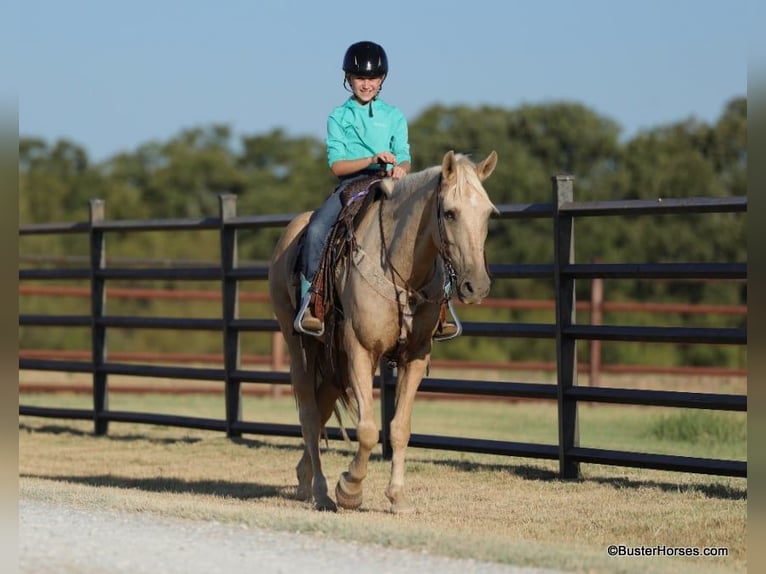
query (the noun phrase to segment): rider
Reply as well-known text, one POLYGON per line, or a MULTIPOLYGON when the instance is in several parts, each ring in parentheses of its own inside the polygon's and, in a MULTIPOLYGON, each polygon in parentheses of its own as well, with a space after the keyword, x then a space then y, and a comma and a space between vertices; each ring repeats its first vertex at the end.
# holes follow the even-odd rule
MULTIPOLYGON (((344 85, 352 94, 342 105, 335 108, 328 117, 326 142, 328 165, 341 182, 357 177, 376 174, 385 168, 390 178, 399 179, 410 173, 411 159, 406 118, 400 110, 380 99, 379 94, 388 72, 388 58, 382 46, 368 41, 353 43, 347 50, 343 59, 344 85)), ((342 208, 339 186, 311 216, 301 252, 300 269, 301 301, 295 323, 296 330, 315 335, 323 333, 323 323, 313 313, 310 307, 312 283, 328 236, 342 208)), ((440 332, 456 330, 455 325, 446 323, 441 326, 440 332)))

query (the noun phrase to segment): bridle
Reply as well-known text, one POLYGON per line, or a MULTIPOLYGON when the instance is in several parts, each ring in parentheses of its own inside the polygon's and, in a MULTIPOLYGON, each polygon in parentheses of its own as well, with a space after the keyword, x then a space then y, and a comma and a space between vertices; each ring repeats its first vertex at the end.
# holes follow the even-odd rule
MULTIPOLYGON (((450 294, 454 291, 457 285, 457 277, 449 250, 449 244, 446 238, 446 231, 444 227, 444 223, 443 202, 441 190, 443 176, 440 173, 437 189, 437 210, 436 208, 437 227, 439 239, 439 244, 438 248, 444 264, 447 276, 450 294)), ((445 294, 444 301, 448 300, 451 297, 445 294)))
POLYGON ((433 299, 412 287, 407 280, 395 267, 389 257, 383 222, 383 206, 386 202, 381 202, 379 209, 379 228, 382 252, 391 272, 391 282, 397 290, 396 295, 399 300, 400 293, 396 278, 402 283, 407 296, 407 301, 412 305, 427 302, 440 304, 449 300, 456 285, 457 277, 449 252, 449 245, 446 239, 446 231, 444 227, 444 221, 442 205, 442 195, 441 190, 443 183, 443 176, 440 172, 435 192, 437 204, 436 208, 437 228, 439 243, 437 249, 442 259, 450 286, 449 295, 440 287, 440 297, 433 299))

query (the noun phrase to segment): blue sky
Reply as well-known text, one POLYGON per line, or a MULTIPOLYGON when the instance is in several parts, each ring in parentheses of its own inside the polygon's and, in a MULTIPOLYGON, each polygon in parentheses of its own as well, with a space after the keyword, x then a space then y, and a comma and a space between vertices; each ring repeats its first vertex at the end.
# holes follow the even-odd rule
POLYGON ((380 42, 389 54, 390 73, 381 96, 413 119, 431 105, 494 105, 512 109, 521 105, 574 100, 619 123, 626 138, 643 129, 690 118, 713 123, 729 99, 747 94, 749 35, 759 35, 756 3, 745 0, 534 0, 464 0, 363 2, 271 0, 23 0, 17 6, 16 66, 19 134, 53 140, 63 137, 82 145, 96 162, 151 141, 165 141, 187 128, 215 123, 228 124, 237 135, 261 133, 281 127, 289 134, 323 137, 327 113, 347 97, 342 85, 341 59, 348 44, 364 39, 380 42))

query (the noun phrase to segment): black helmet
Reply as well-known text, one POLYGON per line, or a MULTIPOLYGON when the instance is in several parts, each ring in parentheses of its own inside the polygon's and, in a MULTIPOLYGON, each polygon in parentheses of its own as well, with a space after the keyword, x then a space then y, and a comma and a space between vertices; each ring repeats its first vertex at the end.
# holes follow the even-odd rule
POLYGON ((348 74, 364 77, 376 77, 388 75, 388 62, 386 53, 382 47, 375 43, 367 41, 362 41, 351 45, 346 51, 343 62, 343 70, 348 74))

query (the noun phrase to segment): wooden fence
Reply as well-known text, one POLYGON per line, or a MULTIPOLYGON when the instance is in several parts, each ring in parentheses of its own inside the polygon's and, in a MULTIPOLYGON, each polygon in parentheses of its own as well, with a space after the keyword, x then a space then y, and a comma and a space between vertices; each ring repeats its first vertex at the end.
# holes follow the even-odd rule
MULTIPOLYGON (((237 254, 238 230, 284 227, 293 215, 261 216, 237 216, 234 195, 221 195, 219 216, 168 220, 107 220, 103 200, 91 200, 88 222, 20 225, 19 235, 82 233, 90 237, 90 265, 84 268, 20 268, 19 280, 88 280, 90 284, 90 315, 19 315, 20 327, 87 327, 91 334, 91 360, 85 361, 19 358, 19 369, 87 373, 92 376, 93 409, 69 409, 19 405, 20 415, 93 420, 96 435, 107 434, 109 421, 154 424, 222 431, 232 438, 246 433, 300 437, 299 426, 242 420, 242 383, 290 384, 287 373, 241 369, 240 334, 244 332, 278 332, 276 321, 269 319, 242 319, 238 313, 240 281, 267 279, 267 266, 240 267, 237 254), (116 411, 108 408, 109 375, 126 375, 223 382, 226 409, 225 420, 151 413, 116 411), (115 316, 106 313, 107 281, 134 280, 220 280, 222 313, 220 319, 115 316), (218 331, 223 335, 223 369, 110 362, 106 352, 109 328, 131 328, 218 331), (219 230, 221 259, 219 265, 165 269, 107 267, 105 237, 112 232, 169 231, 179 230, 219 230)), ((558 407, 558 444, 538 444, 412 434, 410 446, 558 460, 561 478, 578 477, 582 462, 746 477, 747 462, 580 447, 578 432, 578 402, 609 403, 736 411, 747 411, 747 395, 577 386, 577 344, 579 340, 746 345, 745 328, 707 328, 577 325, 574 280, 601 278, 681 279, 746 279, 746 262, 705 263, 583 264, 575 263, 574 218, 610 216, 648 216, 660 214, 746 212, 746 197, 584 202, 574 202, 572 176, 554 176, 551 203, 499 205, 500 219, 553 218, 553 264, 493 264, 490 269, 495 278, 554 278, 556 292, 554 324, 463 322, 463 336, 544 338, 556 341, 556 384, 424 378, 420 389, 427 392, 556 400, 558 407)), ((395 366, 383 363, 374 384, 380 392, 382 429, 380 435, 384 456, 390 457, 389 428, 394 406, 395 366)), ((329 432, 332 439, 340 439, 340 432, 329 432)))

